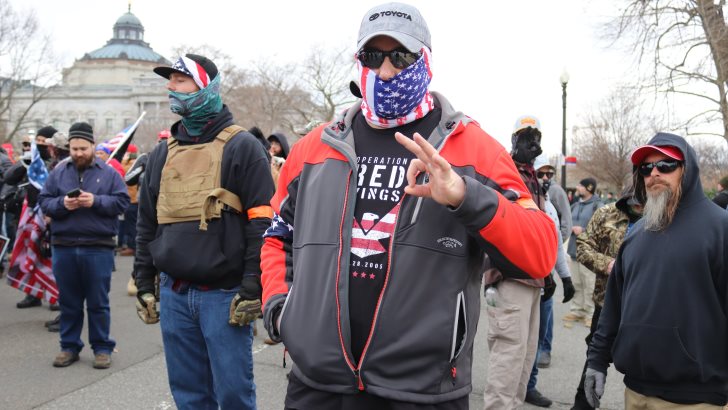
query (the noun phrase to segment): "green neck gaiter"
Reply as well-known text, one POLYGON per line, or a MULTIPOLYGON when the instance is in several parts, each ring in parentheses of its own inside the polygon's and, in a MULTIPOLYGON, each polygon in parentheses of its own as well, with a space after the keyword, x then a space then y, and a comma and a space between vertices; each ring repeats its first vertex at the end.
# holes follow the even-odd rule
POLYGON ((223 104, 219 91, 220 87, 220 77, 219 73, 208 86, 194 93, 188 94, 169 91, 170 109, 173 113, 182 116, 182 123, 190 136, 197 136, 202 135, 204 126, 222 110, 223 104))

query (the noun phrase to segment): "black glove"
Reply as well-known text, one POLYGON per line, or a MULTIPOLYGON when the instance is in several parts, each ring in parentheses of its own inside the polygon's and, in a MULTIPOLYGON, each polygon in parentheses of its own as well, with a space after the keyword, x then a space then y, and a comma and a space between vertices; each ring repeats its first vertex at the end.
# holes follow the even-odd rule
POLYGON ((561 303, 566 303, 568 302, 574 297, 575 293, 575 289, 573 285, 572 281, 570 277, 565 277, 567 278, 562 278, 562 282, 564 289, 564 298, 561 303))
POLYGON ((261 302, 262 294, 262 287, 260 281, 260 277, 256 275, 245 275, 241 288, 238 293, 231 302, 229 316, 229 324, 232 325, 244 326, 249 324, 253 321, 261 316, 262 312, 262 306, 261 302))

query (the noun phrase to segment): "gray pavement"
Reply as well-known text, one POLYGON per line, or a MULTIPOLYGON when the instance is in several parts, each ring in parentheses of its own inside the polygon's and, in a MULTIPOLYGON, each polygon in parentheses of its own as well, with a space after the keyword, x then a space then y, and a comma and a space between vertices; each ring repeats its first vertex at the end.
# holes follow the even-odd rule
MULTIPOLYGON (((126 287, 132 262, 131 257, 117 257, 117 270, 114 274, 111 293, 112 336, 117 342, 117 351, 113 356, 113 367, 108 370, 96 370, 91 367, 93 356, 88 346, 82 351, 80 362, 60 370, 50 365, 59 348, 58 333, 48 333, 42 323, 56 315, 46 307, 18 310, 14 304, 23 297, 21 293, 5 284, 0 285, 0 381, 0 409, 22 410, 27 409, 111 409, 176 409, 168 385, 160 331, 158 325, 143 325, 135 315, 134 298, 126 296, 126 287)), ((565 305, 557 302, 554 350, 552 354, 552 367, 540 371, 538 389, 554 401, 553 409, 569 409, 583 365, 585 352, 584 338, 589 330, 579 324, 570 329, 564 328, 559 319, 568 311, 565 305)), ((283 349, 280 345, 268 346, 263 343, 265 330, 259 323, 260 332, 254 343, 255 372, 258 408, 262 410, 283 409, 287 370, 282 367, 283 349)), ((486 314, 482 311, 480 330, 476 338, 473 389, 470 399, 471 409, 481 409, 483 405, 483 389, 487 370, 486 314)), ((611 368, 602 404, 604 409, 623 409, 623 391, 622 376, 611 368)), ((537 409, 526 404, 522 409, 537 409)), ((556 296, 560 302, 560 289, 556 296)), ((82 337, 88 338, 85 329, 82 337)))

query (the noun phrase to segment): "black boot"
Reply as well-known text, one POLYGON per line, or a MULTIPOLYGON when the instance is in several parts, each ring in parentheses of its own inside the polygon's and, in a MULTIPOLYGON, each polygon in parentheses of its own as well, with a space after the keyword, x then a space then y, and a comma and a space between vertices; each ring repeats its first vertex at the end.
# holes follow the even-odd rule
POLYGON ((60 314, 59 314, 52 320, 46 321, 44 324, 45 327, 49 327, 52 325, 60 323, 60 314))
POLYGON ((549 407, 552 405, 552 401, 544 396, 537 390, 533 389, 528 391, 525 398, 525 402, 539 407, 549 407))
POLYGON ((15 305, 17 308, 21 309, 40 306, 42 305, 42 300, 31 295, 26 295, 26 297, 15 305))
POLYGON ((46 326, 49 332, 59 332, 60 330, 60 314, 56 316, 56 318, 50 321, 45 322, 45 326, 46 326))

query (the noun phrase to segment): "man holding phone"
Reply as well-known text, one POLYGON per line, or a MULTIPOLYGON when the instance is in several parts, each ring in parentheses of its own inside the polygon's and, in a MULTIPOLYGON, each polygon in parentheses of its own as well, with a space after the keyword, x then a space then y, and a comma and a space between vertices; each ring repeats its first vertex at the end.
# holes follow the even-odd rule
POLYGON ((118 217, 130 203, 126 187, 120 175, 112 168, 94 156, 94 139, 92 127, 86 123, 74 123, 69 130, 69 143, 71 160, 59 164, 50 174, 40 194, 39 201, 42 209, 53 221, 52 243, 53 266, 60 293, 59 302, 61 309, 60 327, 61 351, 53 362, 53 367, 67 367, 79 359, 79 353, 84 345, 81 339, 84 317, 83 309, 85 300, 89 323, 89 341, 94 352, 93 368, 108 369, 111 364, 111 354, 115 346, 115 341, 109 337, 110 321, 109 293, 115 243, 114 237, 118 229, 118 217))

